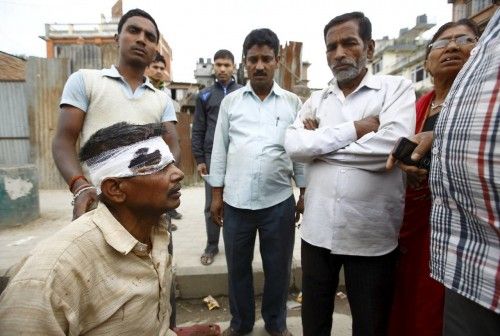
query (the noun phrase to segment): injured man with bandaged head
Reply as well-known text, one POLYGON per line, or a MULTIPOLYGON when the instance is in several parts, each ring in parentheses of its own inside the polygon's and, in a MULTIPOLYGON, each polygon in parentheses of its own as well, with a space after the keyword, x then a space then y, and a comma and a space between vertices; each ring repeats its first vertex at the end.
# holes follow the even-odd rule
POLYGON ((99 203, 95 209, 83 215, 37 245, 12 273, 11 281, 0 297, 0 328, 2 335, 34 334, 43 335, 176 335, 169 329, 169 318, 171 311, 169 299, 172 276, 171 257, 166 250, 169 240, 164 213, 179 206, 181 181, 185 175, 174 165, 173 156, 161 135, 164 131, 161 124, 133 125, 122 122, 97 131, 83 146, 80 153, 80 160, 86 165, 90 179, 99 196, 99 203))

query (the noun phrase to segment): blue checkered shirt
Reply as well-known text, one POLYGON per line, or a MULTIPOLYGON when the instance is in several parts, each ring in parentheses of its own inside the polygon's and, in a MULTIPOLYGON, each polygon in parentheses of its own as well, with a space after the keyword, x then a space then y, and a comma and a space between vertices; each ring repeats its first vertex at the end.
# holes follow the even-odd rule
POLYGON ((500 313, 499 299, 500 295, 500 101, 499 97, 500 79, 500 10, 497 9, 478 44, 473 50, 469 59, 457 77, 448 95, 436 126, 430 179, 433 201, 431 220, 431 275, 450 289, 497 313, 500 313))

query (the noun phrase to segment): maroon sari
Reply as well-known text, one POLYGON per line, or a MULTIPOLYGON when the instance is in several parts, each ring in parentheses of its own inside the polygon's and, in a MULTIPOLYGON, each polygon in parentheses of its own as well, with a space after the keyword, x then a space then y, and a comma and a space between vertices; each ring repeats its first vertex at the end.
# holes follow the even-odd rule
MULTIPOLYGON (((400 258, 396 273, 394 300, 391 314, 389 332, 389 336, 411 336, 415 335, 438 336, 442 335, 444 296, 444 287, 430 277, 430 229, 431 195, 427 180, 416 189, 407 186, 405 205, 404 219, 399 238, 400 258)), ((434 90, 419 99, 416 104, 416 133, 421 132, 426 120, 428 110, 434 96, 434 90)))

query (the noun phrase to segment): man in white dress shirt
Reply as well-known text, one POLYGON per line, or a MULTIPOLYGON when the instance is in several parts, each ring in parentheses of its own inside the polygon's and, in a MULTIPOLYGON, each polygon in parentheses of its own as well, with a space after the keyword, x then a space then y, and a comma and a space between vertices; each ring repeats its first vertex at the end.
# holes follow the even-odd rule
POLYGON ((411 82, 400 77, 368 74, 366 63, 374 54, 374 42, 371 37, 371 23, 361 12, 352 12, 335 17, 324 27, 327 61, 335 78, 328 88, 314 93, 304 105, 295 122, 286 132, 285 148, 293 160, 306 163, 306 178, 305 209, 301 232, 302 241, 303 301, 302 310, 303 336, 330 335, 335 294, 338 283, 340 268, 344 267, 347 292, 353 319, 353 335, 385 335, 393 288, 393 277, 397 256, 397 245, 404 204, 404 176, 400 170, 385 171, 386 158, 399 138, 413 135, 415 125, 415 97, 411 82))

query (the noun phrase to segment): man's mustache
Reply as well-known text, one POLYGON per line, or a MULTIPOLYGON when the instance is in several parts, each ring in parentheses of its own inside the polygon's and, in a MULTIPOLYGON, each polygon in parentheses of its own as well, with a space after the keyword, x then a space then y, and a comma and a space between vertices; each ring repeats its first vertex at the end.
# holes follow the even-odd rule
POLYGON ((343 60, 345 61, 336 62, 332 63, 330 67, 333 71, 336 67, 340 66, 345 65, 356 67, 356 62, 347 60, 343 60))
POLYGON ((181 183, 177 183, 174 187, 169 190, 167 194, 169 196, 176 193, 180 191, 181 187, 181 183))
POLYGON ((255 73, 254 71, 254 76, 264 76, 267 74, 263 71, 256 71, 255 73))

